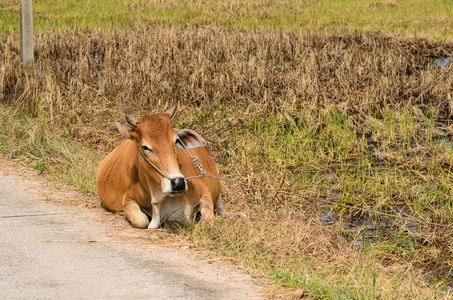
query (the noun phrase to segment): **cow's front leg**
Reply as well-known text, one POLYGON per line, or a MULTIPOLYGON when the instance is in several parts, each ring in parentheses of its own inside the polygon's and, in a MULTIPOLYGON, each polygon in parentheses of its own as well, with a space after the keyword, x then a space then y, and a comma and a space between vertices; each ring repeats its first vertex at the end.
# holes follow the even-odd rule
POLYGON ((200 208, 201 218, 207 220, 212 220, 212 221, 216 219, 214 214, 213 203, 212 199, 209 195, 209 198, 202 198, 200 202, 200 208))
POLYGON ((142 212, 140 208, 136 202, 132 200, 128 199, 127 200, 129 201, 124 201, 127 199, 123 199, 123 203, 124 210, 127 217, 130 221, 132 225, 138 228, 145 229, 148 227, 149 223, 148 216, 142 212))
POLYGON ((152 217, 151 221, 148 226, 149 229, 155 229, 159 228, 161 223, 160 210, 160 205, 158 204, 152 204, 152 217))

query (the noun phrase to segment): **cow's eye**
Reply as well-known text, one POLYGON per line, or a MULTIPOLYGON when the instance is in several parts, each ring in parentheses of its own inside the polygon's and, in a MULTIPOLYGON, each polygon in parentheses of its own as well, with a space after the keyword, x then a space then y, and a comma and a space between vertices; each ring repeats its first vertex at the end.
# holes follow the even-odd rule
POLYGON ((147 146, 146 145, 142 145, 142 148, 146 151, 148 151, 152 153, 155 153, 155 151, 151 149, 147 146))

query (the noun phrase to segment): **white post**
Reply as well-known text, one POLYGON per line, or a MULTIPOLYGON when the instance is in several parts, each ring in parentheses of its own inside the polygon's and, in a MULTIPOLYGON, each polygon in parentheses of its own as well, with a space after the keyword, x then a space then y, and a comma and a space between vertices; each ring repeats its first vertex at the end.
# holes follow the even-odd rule
POLYGON ((21 44, 21 65, 23 69, 27 75, 33 75, 34 55, 34 51, 33 28, 33 19, 32 0, 20 0, 20 22, 21 44))

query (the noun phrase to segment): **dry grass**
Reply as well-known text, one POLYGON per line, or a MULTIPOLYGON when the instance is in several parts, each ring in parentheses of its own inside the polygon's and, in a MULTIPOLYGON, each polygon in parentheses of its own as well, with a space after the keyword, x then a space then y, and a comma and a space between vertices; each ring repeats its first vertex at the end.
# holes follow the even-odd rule
MULTIPOLYGON (((363 124, 364 116, 374 116, 389 105, 397 108, 429 105, 436 108, 438 114, 448 117, 451 113, 451 74, 436 67, 432 58, 452 55, 453 44, 436 45, 421 41, 413 42, 366 35, 358 36, 347 34, 336 36, 281 32, 255 33, 208 27, 198 27, 184 29, 139 27, 132 31, 124 30, 86 32, 79 30, 61 34, 54 31, 40 34, 36 37, 36 45, 39 99, 50 119, 58 118, 73 123, 80 121, 92 121, 92 115, 81 113, 88 111, 105 115, 103 109, 110 110, 117 107, 132 108, 138 111, 148 111, 163 104, 170 105, 177 103, 199 107, 211 104, 220 99, 233 100, 242 109, 248 109, 252 103, 264 104, 263 113, 271 111, 294 114, 304 107, 314 116, 318 116, 335 105, 340 112, 353 116, 354 123, 363 124), (99 66, 95 62, 95 56, 99 57, 99 66)), ((19 95, 10 92, 18 86, 18 41, 6 36, 1 45, 2 59, 8 63, 2 65, 1 91, 2 98, 13 95, 16 100, 19 95)), ((22 97, 19 104, 27 104, 30 98, 22 97)))
MULTIPOLYGON (((94 194, 94 179, 97 163, 122 140, 112 124, 126 112, 135 115, 147 114, 174 105, 180 106, 175 125, 197 130, 207 139, 224 175, 237 180, 298 193, 360 207, 390 212, 397 209, 412 217, 448 225, 453 221, 452 197, 453 163, 451 144, 453 105, 452 95, 453 85, 452 66, 442 69, 435 65, 434 58, 453 56, 453 44, 430 43, 422 40, 401 40, 366 34, 355 35, 348 33, 330 35, 301 32, 235 30, 212 26, 191 26, 181 29, 163 26, 151 28, 139 25, 131 29, 50 31, 36 35, 37 74, 32 89, 24 91, 19 68, 19 43, 10 37, 0 39, 0 98, 4 104, 19 107, 11 119, 12 109, 3 109, 1 145, 10 157, 26 157, 36 168, 50 171, 94 194)), ((450 228, 404 223, 333 206, 326 207, 321 201, 311 202, 232 184, 224 184, 224 197, 228 209, 245 211, 250 217, 246 220, 220 219, 215 226, 169 224, 170 229, 190 236, 197 243, 236 260, 288 288, 305 286, 312 297, 319 298, 382 298, 447 297, 443 284, 452 284, 453 255, 450 228), (326 218, 323 212, 334 216, 326 218)))

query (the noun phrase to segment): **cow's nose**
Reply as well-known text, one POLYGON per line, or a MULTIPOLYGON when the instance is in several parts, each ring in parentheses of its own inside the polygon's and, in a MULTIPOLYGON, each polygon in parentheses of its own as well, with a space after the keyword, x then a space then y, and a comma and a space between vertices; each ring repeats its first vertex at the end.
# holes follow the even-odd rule
POLYGON ((180 191, 185 191, 186 187, 186 182, 184 178, 185 177, 179 177, 171 179, 171 184, 172 190, 173 192, 180 191))

